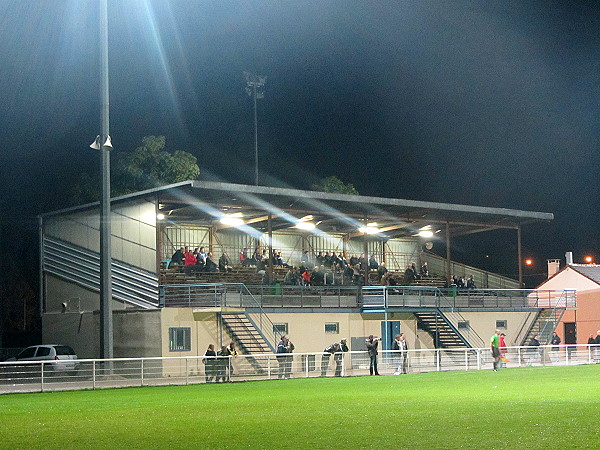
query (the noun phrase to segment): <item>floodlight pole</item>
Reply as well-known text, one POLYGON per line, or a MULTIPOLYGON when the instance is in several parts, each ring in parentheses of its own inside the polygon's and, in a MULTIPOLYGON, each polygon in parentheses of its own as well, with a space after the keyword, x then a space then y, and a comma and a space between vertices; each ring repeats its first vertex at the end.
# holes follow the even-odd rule
POLYGON ((246 91, 253 99, 254 109, 254 136, 255 158, 255 185, 259 184, 258 155, 258 140, 257 135, 258 131, 257 126, 257 98, 264 98, 264 93, 263 89, 266 81, 266 77, 253 74, 248 72, 244 72, 247 84, 246 91))
POLYGON ((108 0, 101 0, 100 11, 101 55, 101 85, 102 107, 101 115, 102 127, 102 134, 100 140, 102 159, 102 193, 100 205, 100 325, 101 357, 107 359, 113 358, 112 288, 111 265, 111 230, 110 179, 110 151, 112 147, 110 140, 109 125, 109 83, 108 60, 108 0))

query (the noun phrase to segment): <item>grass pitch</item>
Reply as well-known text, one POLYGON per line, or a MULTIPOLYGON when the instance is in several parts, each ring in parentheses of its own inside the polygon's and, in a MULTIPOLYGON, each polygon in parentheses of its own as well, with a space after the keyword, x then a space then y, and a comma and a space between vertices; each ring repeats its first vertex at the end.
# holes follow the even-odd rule
POLYGON ((574 367, 541 367, 503 370, 499 371, 429 373, 394 376, 281 380, 211 385, 133 388, 92 391, 0 395, 0 448, 7 448, 396 448, 600 448, 598 417, 600 406, 600 365, 574 367))

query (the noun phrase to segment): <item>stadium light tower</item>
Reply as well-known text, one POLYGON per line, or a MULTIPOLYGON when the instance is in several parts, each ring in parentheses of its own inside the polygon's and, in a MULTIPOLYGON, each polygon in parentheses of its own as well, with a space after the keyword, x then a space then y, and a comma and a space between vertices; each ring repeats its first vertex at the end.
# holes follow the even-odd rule
POLYGON ((257 122, 257 99, 261 99, 264 98, 264 86, 266 82, 266 77, 253 74, 245 71, 244 73, 246 80, 246 93, 253 98, 254 106, 254 121, 255 167, 255 184, 259 185, 258 156, 257 122))
POLYGON ((109 130, 109 83, 108 60, 108 0, 101 0, 100 5, 101 63, 101 95, 102 101, 101 112, 102 132, 89 147, 101 151, 102 167, 102 192, 100 204, 100 350, 102 359, 111 359, 113 355, 113 333, 112 310, 111 241, 110 171, 110 153, 112 146, 109 130))

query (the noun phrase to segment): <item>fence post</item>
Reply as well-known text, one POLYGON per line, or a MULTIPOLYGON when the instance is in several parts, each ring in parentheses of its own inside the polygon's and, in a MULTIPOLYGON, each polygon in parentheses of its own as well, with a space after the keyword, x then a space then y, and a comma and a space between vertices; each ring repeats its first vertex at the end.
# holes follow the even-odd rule
POLYGON ((305 355, 305 377, 308 378, 309 374, 309 354, 305 355))
POLYGON ((141 359, 141 385, 143 388, 144 384, 144 359, 141 359))
POLYGON ((185 384, 188 385, 188 359, 186 356, 185 361, 185 384))
POLYGON ((96 388, 96 360, 93 360, 92 363, 92 385, 94 391, 96 388))
POLYGON ((517 350, 518 355, 519 367, 521 366, 521 360, 522 362, 521 353, 521 348, 520 346, 517 350))
POLYGON ((41 384, 40 388, 41 392, 44 392, 44 362, 42 362, 41 365, 41 384))
POLYGON ((477 370, 481 370, 482 369, 481 364, 481 349, 476 349, 477 353, 477 370))
POLYGON ((267 360, 268 365, 267 370, 268 378, 270 381, 271 377, 271 356, 269 356, 267 360))
POLYGON ((436 349, 436 363, 438 373, 440 370, 441 372, 441 354, 439 349, 436 349))
POLYGON ((468 352, 467 348, 466 350, 465 348, 465 371, 468 371, 469 369, 468 352))

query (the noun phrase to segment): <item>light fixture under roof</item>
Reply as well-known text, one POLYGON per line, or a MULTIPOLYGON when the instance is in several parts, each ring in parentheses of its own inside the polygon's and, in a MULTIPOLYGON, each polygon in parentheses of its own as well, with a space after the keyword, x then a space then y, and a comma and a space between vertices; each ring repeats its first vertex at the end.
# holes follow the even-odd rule
POLYGON ((371 235, 376 234, 380 232, 379 228, 377 227, 377 223, 373 222, 372 223, 368 223, 366 226, 362 226, 358 228, 359 232, 371 235))
POLYGON ((305 221, 300 222, 296 223, 295 227, 298 229, 304 230, 307 231, 313 230, 317 227, 316 226, 313 222, 305 221))
POLYGON ((231 226, 239 226, 244 224, 244 222, 242 218, 242 213, 238 212, 236 212, 237 213, 223 215, 219 220, 221 224, 231 226))

